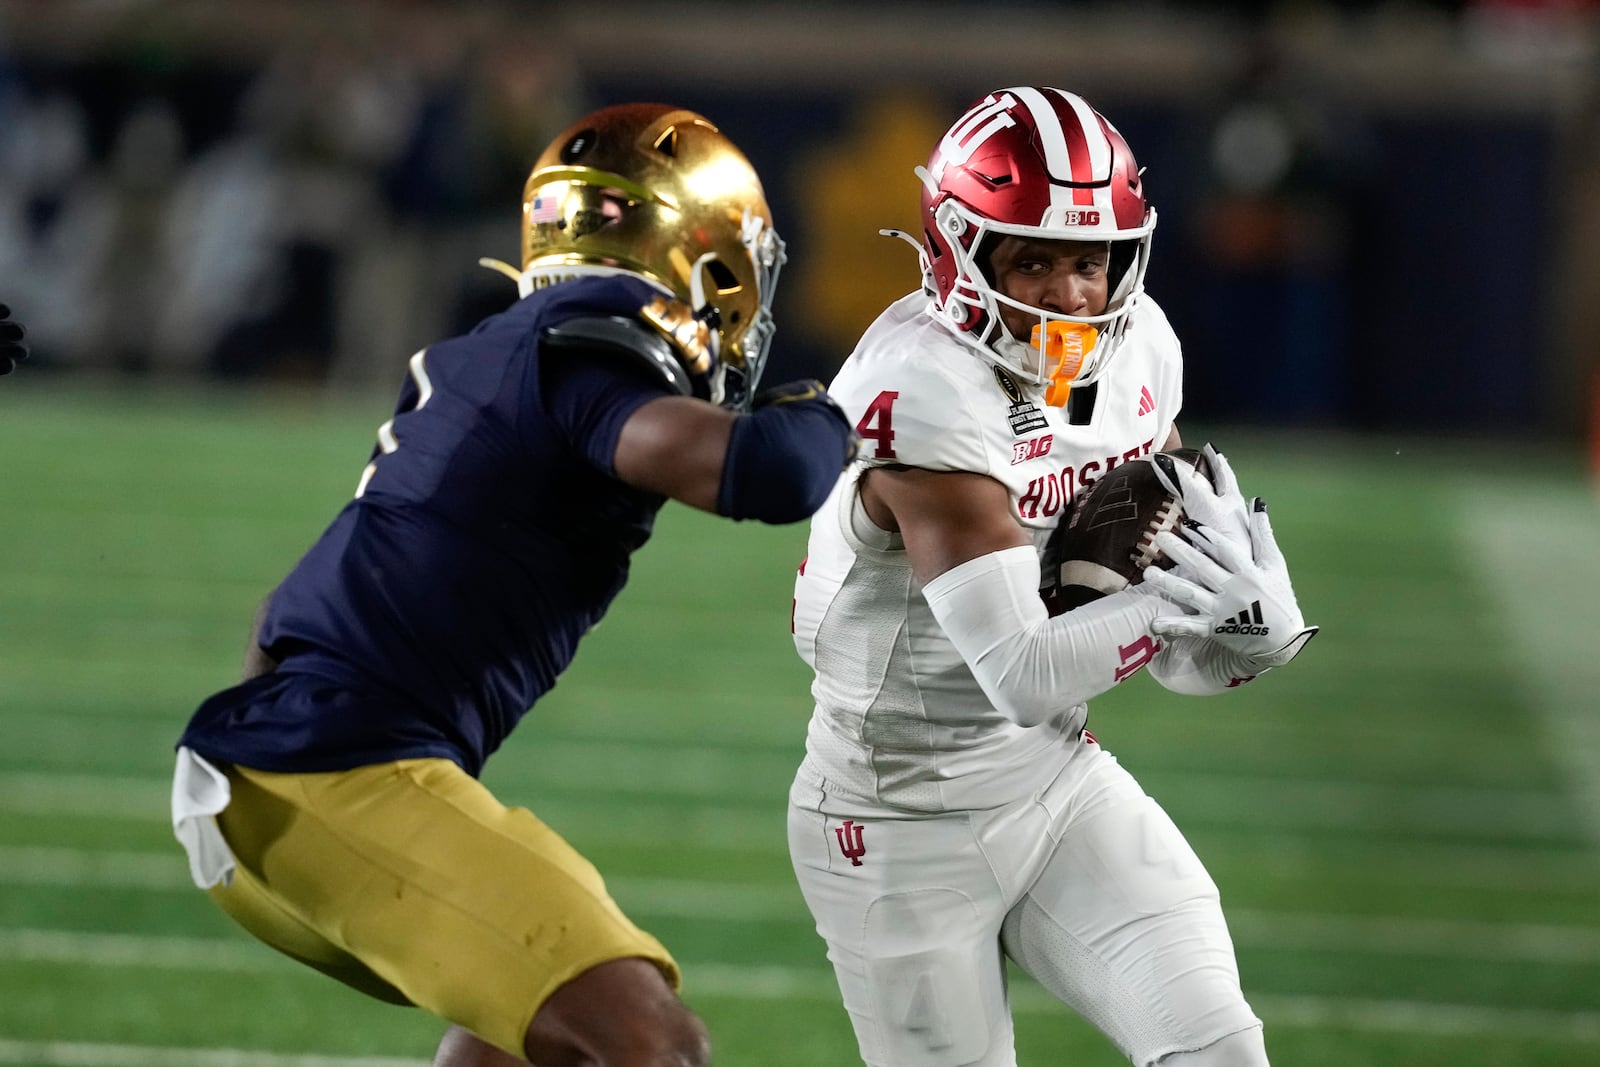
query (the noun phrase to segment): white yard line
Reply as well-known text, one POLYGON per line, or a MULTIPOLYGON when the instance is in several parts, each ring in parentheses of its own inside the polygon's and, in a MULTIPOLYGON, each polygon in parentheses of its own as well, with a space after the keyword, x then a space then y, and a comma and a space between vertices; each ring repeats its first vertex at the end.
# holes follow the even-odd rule
POLYGON ((1267 912, 1226 908, 1229 927, 1236 945, 1248 948, 1294 951, 1326 951, 1472 960, 1591 965, 1600 963, 1600 928, 1544 924, 1424 919, 1402 916, 1370 916, 1267 912))
POLYGON ((20 1041, 0 1038, 0 1064, 40 1064, 49 1067, 425 1067, 426 1061, 383 1057, 343 1057, 308 1054, 284 1054, 229 1048, 213 1049, 179 1048, 55 1041, 20 1041))
POLYGON ((1486 486, 1461 492, 1457 529, 1463 543, 1475 561, 1483 588, 1492 596, 1500 631, 1509 649, 1508 662, 1521 667, 1520 676, 1530 702, 1542 718, 1555 761, 1566 771, 1591 841, 1600 845, 1600 659, 1594 643, 1600 632, 1600 501, 1584 493, 1556 496, 1486 486))
MULTIPOLYGON (((1511 892, 1588 893, 1600 882, 1600 857, 1582 851, 1561 849, 1531 852, 1526 848, 1410 841, 1401 843, 1345 843, 1342 851, 1324 858, 1331 865, 1361 866, 1364 880, 1373 885, 1433 885, 1511 892)), ((80 850, 53 846, 0 846, 0 884, 86 885, 153 890, 186 888, 189 884, 181 854, 173 841, 169 850, 153 851, 80 850)), ((1276 845, 1270 841, 1251 846, 1261 852, 1252 860, 1263 877, 1298 873, 1304 865, 1292 841, 1276 845)), ((648 880, 652 886, 685 886, 683 880, 648 880)))
POLYGON ((231 973, 291 973, 301 965, 246 938, 232 939, 98 933, 36 928, 0 928, 0 959, 17 963, 39 963, 97 967, 125 967, 231 973))
MULTIPOLYGON (((1357 829, 1380 835, 1409 835, 1417 831, 1533 841, 1569 840, 1573 830, 1561 793, 1535 782, 1519 790, 1374 783, 1183 772, 1163 776, 1170 804, 1180 806, 1188 823, 1258 827, 1357 829)), ((609 843, 659 842, 665 832, 676 832, 710 847, 783 849, 781 807, 755 809, 736 789, 724 795, 677 793, 647 779, 621 778, 609 782, 613 803, 579 800, 571 788, 539 800, 537 810, 553 825, 574 837, 609 843), (669 806, 628 802, 629 788, 646 795, 682 797, 683 803, 669 806)), ((42 772, 0 771, 0 813, 89 816, 117 820, 164 821, 168 816, 170 782, 164 779, 42 772)))
POLYGON ((171 781, 155 778, 61 773, 49 772, 0 772, 0 812, 45 815, 77 815, 143 821, 169 818, 171 781))
MULTIPOLYGON (((1600 926, 1589 926, 1431 919, 1402 916, 1345 915, 1229 909, 1228 916, 1235 942, 1242 947, 1440 957, 1470 960, 1600 964, 1600 926)), ((194 893, 180 848, 175 843, 169 852, 79 850, 57 847, 0 847, 0 885, 136 890, 181 893, 194 893)), ((809 924, 810 919, 794 886, 671 879, 614 877, 607 880, 609 889, 627 911, 641 919, 664 917, 721 922, 761 922, 809 924)), ((248 957, 240 957, 237 966, 251 967, 248 957)))
MULTIPOLYGON (((1261 994, 1251 996, 1252 1005, 1272 1028, 1337 1029, 1433 1036, 1523 1036, 1600 1045, 1600 1014, 1389 1000, 1261 994)), ((0 932, 0 959, 99 966, 141 966, 174 969, 241 971, 292 970, 296 965, 250 945, 213 939, 159 938, 12 930, 0 932), (242 966, 244 948, 261 962, 242 966)), ((228 1049, 168 1049, 137 1046, 0 1039, 0 1063, 40 1063, 56 1067, 412 1067, 413 1060, 280 1054, 228 1049)), ((830 971, 820 968, 693 963, 686 965, 685 996, 747 1000, 802 1000, 832 1002, 839 996, 830 971)), ((1028 1014, 1064 1014, 1067 1010, 1036 985, 1015 983, 1011 992, 1014 1010, 1028 1014)))
POLYGON ((72 849, 52 846, 0 846, 0 884, 147 890, 175 890, 193 888, 182 849, 174 839, 171 849, 163 852, 72 849))
POLYGON ((1329 1029, 1445 1037, 1481 1036, 1494 1037, 1518 1036, 1533 1039, 1600 1044, 1600 1013, 1504 1008, 1405 1001, 1300 996, 1250 995, 1251 1006, 1266 1021, 1269 1032, 1275 1027, 1312 1030, 1329 1029))

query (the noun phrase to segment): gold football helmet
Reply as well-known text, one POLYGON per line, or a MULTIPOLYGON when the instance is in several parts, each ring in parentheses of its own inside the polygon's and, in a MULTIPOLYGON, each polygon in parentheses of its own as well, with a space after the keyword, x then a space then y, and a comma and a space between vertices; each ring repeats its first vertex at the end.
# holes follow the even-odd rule
POLYGON ((605 108, 581 118, 560 134, 536 160, 524 190, 520 287, 523 294, 580 274, 629 273, 642 276, 663 290, 662 297, 643 316, 663 332, 693 378, 705 381, 709 400, 736 407, 746 404, 761 373, 773 328, 771 302, 785 254, 758 177, 745 156, 709 121, 693 111, 642 102, 605 108))

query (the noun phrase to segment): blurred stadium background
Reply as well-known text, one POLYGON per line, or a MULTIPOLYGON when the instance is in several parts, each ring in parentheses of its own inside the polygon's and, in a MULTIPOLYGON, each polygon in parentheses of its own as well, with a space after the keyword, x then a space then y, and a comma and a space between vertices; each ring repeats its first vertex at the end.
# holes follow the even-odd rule
MULTIPOLYGON (((1277 1062, 1304 1065, 1580 1065, 1600 1062, 1600 512, 1594 487, 1600 323, 1600 11, 1592 0, 1443 3, 577 3, 0 0, 0 297, 29 328, 35 358, 0 388, 0 837, 0 1064, 72 1067, 378 1067, 426 1062, 440 1027, 427 1017, 368 1002, 253 945, 192 890, 164 814, 171 741, 194 703, 232 677, 251 608, 349 494, 409 353, 505 304, 510 292, 476 257, 515 258, 520 184, 533 153, 576 113, 606 103, 653 97, 697 108, 718 122, 763 171, 789 251, 772 376, 829 375, 866 320, 913 279, 910 251, 875 230, 915 224, 914 167, 957 110, 990 87, 1040 81, 1081 90, 1129 136, 1161 217, 1148 287, 1173 318, 1190 358, 1185 436, 1216 440, 1253 490, 1268 496, 1308 614, 1326 630, 1294 669, 1212 702, 1173 699, 1142 678, 1095 705, 1095 728, 1185 828, 1224 889, 1249 990, 1277 1062)), ((740 528, 669 508, 629 590, 553 696, 490 766, 489 782, 546 817, 601 866, 620 901, 677 952, 726 1065, 853 1063, 853 1042, 784 855, 783 803, 809 704, 785 629, 803 529, 740 528)), ((1115 1064, 1100 1040, 1017 980, 1022 1063, 1115 1064)))

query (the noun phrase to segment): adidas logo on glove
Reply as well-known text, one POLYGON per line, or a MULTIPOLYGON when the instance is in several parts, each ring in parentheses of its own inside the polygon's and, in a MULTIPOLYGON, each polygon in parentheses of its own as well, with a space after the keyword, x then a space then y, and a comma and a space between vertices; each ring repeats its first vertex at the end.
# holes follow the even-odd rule
POLYGON ((1263 624, 1261 602, 1256 600, 1245 610, 1240 612, 1238 616, 1221 625, 1216 626, 1213 632, 1217 634, 1237 634, 1266 636, 1270 634, 1270 627, 1263 624))

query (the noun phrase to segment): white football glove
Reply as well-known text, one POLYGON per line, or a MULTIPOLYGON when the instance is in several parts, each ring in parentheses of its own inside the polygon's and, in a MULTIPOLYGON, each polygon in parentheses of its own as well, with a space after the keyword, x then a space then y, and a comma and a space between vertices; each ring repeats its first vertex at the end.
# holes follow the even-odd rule
POLYGON ((1196 493, 1184 496, 1185 511, 1189 512, 1191 498, 1199 505, 1193 514, 1200 527, 1185 526, 1183 538, 1169 531, 1158 535, 1154 543, 1174 561, 1174 569, 1146 568, 1144 581, 1192 614, 1156 617, 1150 631, 1159 636, 1208 638, 1229 654, 1226 658, 1237 673, 1255 674, 1288 664, 1319 630, 1306 625, 1292 590, 1285 560, 1275 541, 1263 500, 1255 497, 1247 518, 1247 540, 1242 543, 1228 531, 1228 515, 1215 515, 1216 525, 1205 524, 1206 509, 1216 502, 1196 493))
POLYGON ((1161 639, 1159 650, 1147 665, 1149 674, 1167 690, 1187 695, 1215 695, 1248 682, 1257 676, 1259 669, 1208 637, 1197 637, 1164 635, 1161 639))
POLYGON ((1207 443, 1200 450, 1202 462, 1212 471, 1210 480, 1195 467, 1159 453, 1150 457, 1162 486, 1181 504, 1185 526, 1199 525, 1233 539, 1242 545, 1249 544, 1248 505, 1239 490, 1237 480, 1224 456, 1207 443))

